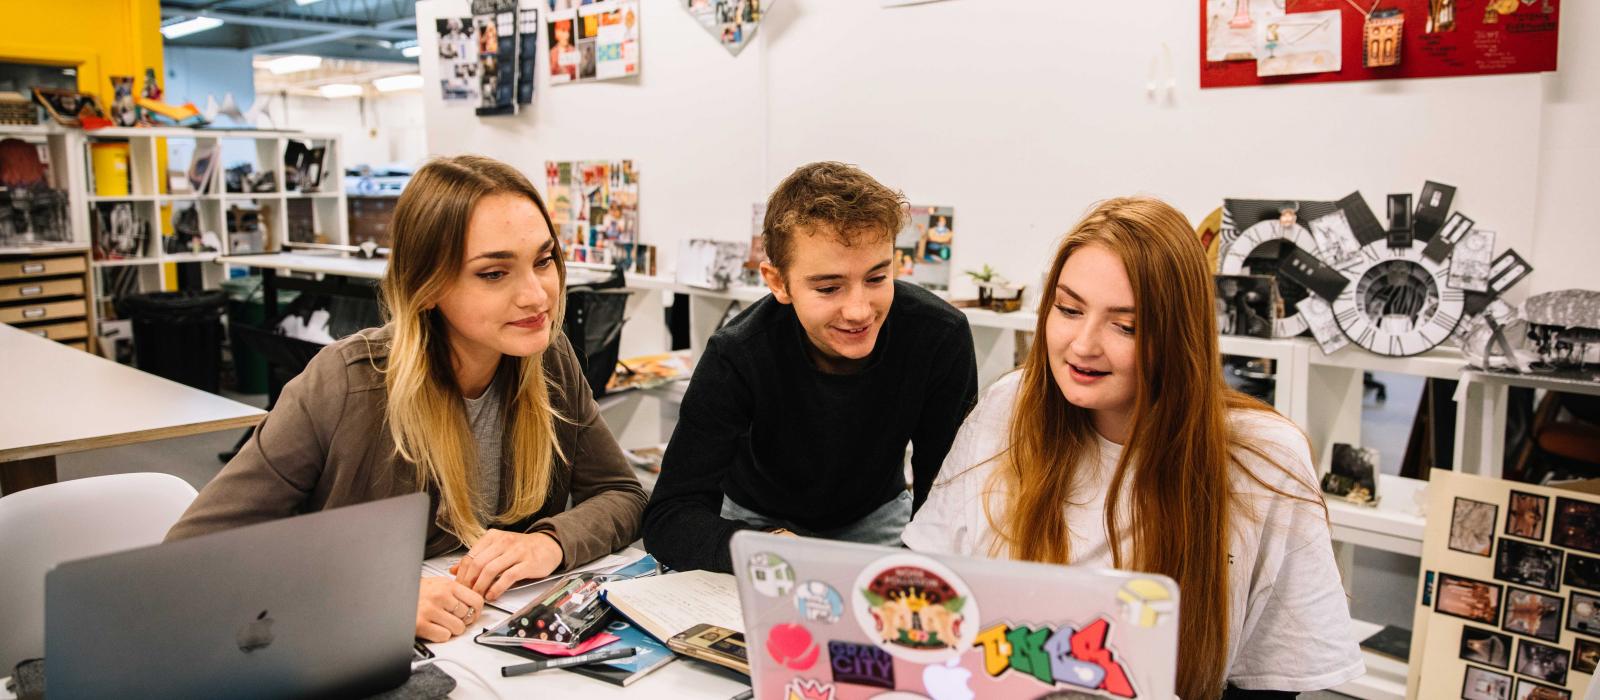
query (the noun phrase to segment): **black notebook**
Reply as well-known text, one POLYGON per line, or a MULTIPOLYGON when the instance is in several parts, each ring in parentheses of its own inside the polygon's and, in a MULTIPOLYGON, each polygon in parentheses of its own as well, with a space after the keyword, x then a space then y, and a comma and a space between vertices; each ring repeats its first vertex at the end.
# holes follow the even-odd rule
POLYGON ((1412 634, 1411 630, 1394 626, 1385 626, 1384 628, 1361 642, 1360 646, 1371 651, 1403 661, 1407 661, 1409 657, 1412 634))

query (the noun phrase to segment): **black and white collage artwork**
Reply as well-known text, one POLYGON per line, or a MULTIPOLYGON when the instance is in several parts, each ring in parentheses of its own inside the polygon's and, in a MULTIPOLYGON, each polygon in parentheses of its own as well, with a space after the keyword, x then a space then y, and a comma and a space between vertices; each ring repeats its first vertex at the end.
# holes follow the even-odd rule
MULTIPOLYGON (((1224 280, 1233 280, 1229 288, 1242 287, 1242 278, 1268 278, 1275 289, 1271 294, 1255 291, 1253 297, 1271 297, 1270 337, 1312 336, 1326 354, 1352 343, 1377 354, 1400 357, 1423 354, 1449 339, 1463 322, 1479 313, 1510 285, 1494 285, 1494 232, 1477 228, 1473 219, 1451 210, 1456 188, 1429 181, 1415 201, 1409 193, 1387 197, 1387 225, 1380 221, 1359 191, 1336 201, 1226 199, 1222 211, 1217 253, 1219 322, 1225 305, 1238 305, 1222 295, 1224 280)), ((1242 323, 1222 324, 1222 333, 1267 337, 1253 317, 1242 323)), ((1501 254, 1521 260, 1512 250, 1501 254)))

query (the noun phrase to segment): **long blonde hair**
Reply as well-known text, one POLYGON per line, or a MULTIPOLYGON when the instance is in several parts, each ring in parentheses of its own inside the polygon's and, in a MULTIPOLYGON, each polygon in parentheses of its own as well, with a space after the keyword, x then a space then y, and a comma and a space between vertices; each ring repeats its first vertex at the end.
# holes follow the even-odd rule
MULTIPOLYGON (((548 225, 551 219, 537 191, 522 173, 503 163, 479 155, 433 159, 416 172, 397 202, 392 223, 392 254, 380 287, 382 307, 393 336, 384 373, 387 392, 386 413, 388 427, 399 455, 416 466, 416 483, 439 492, 441 505, 439 526, 469 545, 482 536, 489 524, 515 523, 531 516, 543 507, 551 484, 554 463, 561 455, 554 428, 559 417, 549 395, 558 388, 546 378, 540 352, 525 358, 503 357, 494 381, 506 381, 503 402, 507 426, 504 458, 511 476, 504 495, 505 507, 484 524, 475 511, 472 472, 477 462, 476 448, 467 421, 463 396, 453 373, 445 320, 436 305, 456 279, 463 263, 468 226, 474 208, 486 195, 510 194, 531 199, 548 225)), ((559 331, 565 303, 565 293, 558 294, 550 316, 552 342, 559 331)), ((566 272, 558 242, 553 258, 564 290, 566 272)))
POLYGON ((993 553, 1052 563, 1070 562, 1070 543, 1064 507, 1073 501, 1084 463, 1098 452, 1090 411, 1068 403, 1052 376, 1045 332, 1054 302, 1053 288, 1069 255, 1087 245, 1102 245, 1121 258, 1133 290, 1136 315, 1137 388, 1131 431, 1107 490, 1104 524, 1115 568, 1164 574, 1177 581, 1182 595, 1177 693, 1184 698, 1216 698, 1224 689, 1228 643, 1230 523, 1250 510, 1232 484, 1234 450, 1246 450, 1283 470, 1305 487, 1307 495, 1287 494, 1240 466, 1240 470, 1273 492, 1321 504, 1315 489, 1231 428, 1227 416, 1234 410, 1272 411, 1271 407, 1227 387, 1221 373, 1216 324, 1212 309, 1213 285, 1203 249, 1182 213, 1154 198, 1118 198, 1101 203, 1069 232, 1057 250, 1039 305, 1035 341, 1024 364, 1006 443, 993 477, 1006 493, 1002 512, 985 511, 997 536, 993 553), (1122 523, 1117 504, 1127 490, 1132 522, 1122 523), (1130 536, 1130 552, 1119 547, 1124 531, 1130 536))

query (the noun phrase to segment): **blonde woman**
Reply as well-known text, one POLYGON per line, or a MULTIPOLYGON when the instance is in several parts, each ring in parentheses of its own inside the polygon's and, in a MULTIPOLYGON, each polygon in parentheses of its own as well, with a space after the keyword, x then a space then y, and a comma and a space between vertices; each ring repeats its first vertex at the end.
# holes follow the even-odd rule
POLYGON ((392 226, 393 252, 380 292, 388 323, 338 341, 318 354, 302 374, 290 382, 246 446, 204 489, 166 538, 172 540, 308 512, 425 490, 434 503, 425 552, 432 557, 468 546, 453 578, 423 578, 416 616, 417 637, 442 642, 467 630, 483 606, 519 580, 541 577, 604 555, 635 539, 646 496, 600 417, 571 345, 561 333, 565 268, 545 207, 530 182, 514 168, 484 157, 462 156, 431 161, 417 172, 397 203, 392 226))

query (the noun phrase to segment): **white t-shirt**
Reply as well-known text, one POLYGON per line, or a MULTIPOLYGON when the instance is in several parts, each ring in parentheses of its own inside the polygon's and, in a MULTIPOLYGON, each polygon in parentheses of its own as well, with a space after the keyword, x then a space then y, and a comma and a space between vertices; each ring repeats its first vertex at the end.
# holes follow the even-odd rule
MULTIPOLYGON (((1348 605, 1332 550, 1330 535, 1321 506, 1277 495, 1240 472, 1233 481, 1255 512, 1237 516, 1229 552, 1230 592, 1227 680, 1241 689, 1305 692, 1330 688, 1358 677, 1365 671, 1359 648, 1351 638, 1348 605)), ((903 542, 916 551, 988 557, 997 538, 983 507, 986 494, 997 520, 1003 516, 1005 485, 989 481, 1007 432, 1022 373, 1013 371, 987 390, 960 429, 928 498, 904 532, 903 542)), ((1113 561, 1104 526, 1104 498, 1122 447, 1099 437, 1098 469, 1086 474, 1080 492, 1066 508, 1071 564, 1110 567, 1113 561)), ((1243 410, 1231 417, 1232 424, 1283 467, 1299 471, 1308 484, 1316 481, 1305 437, 1294 425, 1275 414, 1243 410)), ((1246 451, 1234 456, 1261 479, 1287 493, 1310 493, 1286 473, 1246 451)), ((1128 524, 1128 503, 1123 499, 1121 523, 1128 524)), ((1128 554, 1127 534, 1121 548, 1128 554)))

